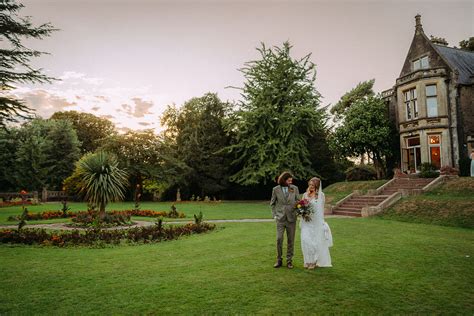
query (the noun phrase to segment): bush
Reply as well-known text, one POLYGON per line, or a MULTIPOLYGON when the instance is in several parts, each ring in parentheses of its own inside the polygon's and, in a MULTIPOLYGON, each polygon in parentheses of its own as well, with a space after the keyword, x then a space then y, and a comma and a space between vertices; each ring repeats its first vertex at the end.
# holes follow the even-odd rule
POLYGON ((374 167, 369 165, 356 165, 346 170, 346 180, 349 181, 358 181, 371 180, 375 180, 376 178, 376 172, 374 167))
POLYGON ((436 166, 430 163, 422 163, 420 166, 420 171, 421 169, 420 176, 422 178, 435 178, 439 176, 439 173, 436 166))
POLYGON ((122 241, 133 243, 142 243, 157 242, 177 239, 181 236, 189 235, 197 233, 203 233, 215 229, 215 224, 203 223, 198 225, 189 223, 181 226, 172 226, 164 227, 161 225, 154 225, 146 227, 140 227, 123 230, 107 230, 96 228, 89 229, 84 232, 78 230, 68 231, 47 231, 43 229, 0 230, 0 243, 22 244, 33 245, 48 245, 61 247, 70 246, 86 246, 106 244, 118 244, 122 241))
POLYGON ((73 226, 85 227, 92 226, 115 226, 132 225, 130 212, 125 211, 121 212, 116 211, 110 212, 106 212, 104 217, 101 220, 98 211, 87 211, 85 212, 80 212, 76 213, 76 216, 72 218, 73 226))
MULTIPOLYGON (((89 222, 91 220, 87 217, 99 212, 92 208, 87 211, 78 212, 62 211, 47 211, 43 212, 33 213, 27 212, 25 220, 46 220, 60 218, 73 218, 73 219, 79 215, 83 217, 81 220, 85 222, 89 222)), ((117 211, 107 212, 106 214, 124 214, 121 216, 128 216, 157 217, 180 218, 184 218, 187 216, 181 212, 151 211, 153 210, 127 210, 125 211, 117 211)), ((6 220, 11 221, 19 221, 21 216, 11 216, 6 220)), ((112 221, 115 219, 108 218, 112 221)))

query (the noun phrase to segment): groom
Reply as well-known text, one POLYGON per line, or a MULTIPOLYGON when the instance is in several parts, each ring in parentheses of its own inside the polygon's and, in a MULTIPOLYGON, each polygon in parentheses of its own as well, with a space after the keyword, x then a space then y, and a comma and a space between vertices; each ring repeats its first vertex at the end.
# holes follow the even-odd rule
POLYGON ((283 240, 285 229, 287 236, 287 266, 289 269, 293 269, 292 259, 294 252, 294 243, 296 227, 296 216, 293 210, 298 200, 299 192, 297 187, 292 184, 293 176, 288 172, 283 172, 278 179, 278 185, 273 188, 271 200, 270 204, 272 211, 273 218, 276 220, 277 228, 277 261, 274 266, 274 268, 278 268, 282 266, 282 252, 283 240))

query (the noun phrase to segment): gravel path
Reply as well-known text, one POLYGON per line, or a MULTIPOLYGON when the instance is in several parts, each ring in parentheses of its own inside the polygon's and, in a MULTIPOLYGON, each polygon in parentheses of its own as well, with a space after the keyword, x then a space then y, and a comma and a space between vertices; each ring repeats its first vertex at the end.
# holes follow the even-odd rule
MULTIPOLYGON (((83 230, 86 228, 79 228, 71 227, 67 226, 67 223, 53 223, 51 224, 32 224, 24 226, 27 228, 39 228, 59 230, 76 230, 74 229, 83 230)), ((227 220, 207 220, 204 222, 213 223, 243 223, 266 222, 274 222, 274 219, 239 219, 227 220)), ((144 221, 134 220, 135 225, 117 227, 105 228, 110 230, 119 229, 126 229, 130 228, 139 227, 150 226, 155 225, 155 222, 148 221, 144 221)), ((183 221, 163 222, 163 224, 182 224, 192 222, 191 220, 189 221, 183 221)), ((15 229, 19 226, 15 225, 0 225, 0 229, 15 229)), ((334 215, 326 215, 325 218, 353 218, 348 216, 334 215)))

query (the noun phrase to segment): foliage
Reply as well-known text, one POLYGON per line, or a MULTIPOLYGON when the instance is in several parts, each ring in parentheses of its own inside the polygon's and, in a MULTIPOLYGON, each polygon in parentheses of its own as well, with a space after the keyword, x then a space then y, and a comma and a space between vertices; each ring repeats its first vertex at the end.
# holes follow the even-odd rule
POLYGON ((63 217, 67 217, 68 216, 68 212, 72 209, 68 206, 68 204, 67 200, 62 200, 64 201, 61 201, 62 206, 61 210, 63 217))
MULTIPOLYGON (((10 216, 6 219, 9 221, 15 221, 20 220, 23 215, 25 220, 31 220, 35 221, 40 220, 46 220, 62 218, 73 218, 80 217, 85 218, 89 217, 94 219, 97 218, 98 211, 91 209, 86 211, 82 211, 72 212, 68 206, 66 211, 63 210, 59 211, 46 211, 33 213, 28 211, 19 216, 15 215, 10 216)), ((161 217, 174 218, 185 218, 186 216, 184 213, 180 212, 152 211, 154 210, 125 210, 121 211, 115 211, 107 212, 105 217, 114 215, 128 217, 134 216, 143 217, 152 217, 157 218, 161 217)))
POLYGON ((90 226, 107 227, 130 225, 132 224, 131 220, 131 216, 130 212, 106 212, 102 219, 98 211, 88 211, 86 212, 77 212, 72 219, 73 225, 71 226, 84 227, 92 227, 90 226))
POLYGON ((51 117, 51 119, 60 120, 65 120, 70 122, 76 131, 77 137, 81 144, 80 148, 82 153, 92 152, 100 147, 100 141, 106 138, 117 134, 114 123, 106 119, 98 117, 92 114, 74 111, 66 111, 62 112, 55 112, 51 117))
POLYGON ((351 167, 347 170, 346 171, 346 177, 347 181, 360 181, 375 180, 377 176, 376 177, 376 172, 374 167, 369 165, 357 165, 352 167, 351 167))
POLYGON ((101 218, 105 217, 105 207, 110 202, 117 201, 123 199, 125 190, 127 183, 127 172, 119 168, 117 159, 112 155, 102 151, 86 154, 78 161, 77 166, 78 172, 82 179, 82 190, 85 194, 85 197, 89 202, 98 206, 101 218))
POLYGON ((393 155, 392 139, 395 133, 389 120, 387 110, 383 101, 380 96, 369 96, 366 98, 357 100, 352 105, 345 113, 342 125, 336 128, 332 140, 332 145, 334 149, 342 155, 355 157, 366 154, 374 161, 374 165, 377 173, 377 178, 382 178, 386 158, 393 155))
POLYGON ((474 51, 474 37, 470 37, 469 39, 463 40, 460 42, 459 43, 461 49, 468 51, 474 51))
POLYGON ((165 227, 157 225, 119 230, 120 229, 108 230, 96 228, 89 229, 82 233, 78 230, 68 231, 47 231, 42 229, 4 230, 0 230, 0 243, 39 245, 64 247, 69 246, 87 246, 101 244, 118 244, 123 240, 132 243, 141 243, 158 242, 177 239, 182 236, 203 233, 215 229, 215 225, 206 223, 202 223, 199 225, 189 223, 181 226, 171 226, 165 227))
POLYGON ((40 191, 43 187, 47 187, 51 190, 61 190, 63 180, 74 171, 74 164, 79 157, 79 144, 75 132, 70 123, 62 121, 48 120, 44 120, 38 118, 24 124, 19 128, 11 129, 7 132, 0 132, 0 143, 5 145, 0 156, 6 164, 2 164, 0 168, 0 182, 4 191, 11 190, 26 189, 40 191))
POLYGON ((22 209, 23 210, 21 215, 19 219, 18 228, 18 230, 21 230, 27 223, 28 212, 27 208, 23 206, 22 209))
POLYGON ((16 87, 13 85, 23 83, 42 83, 51 82, 52 78, 47 76, 42 73, 42 69, 35 69, 30 66, 31 59, 40 56, 45 53, 39 51, 27 48, 21 43, 25 39, 42 39, 50 35, 55 30, 50 23, 34 26, 31 21, 31 17, 20 17, 18 14, 23 5, 9 0, 0 2, 0 41, 2 45, 0 52, 0 127, 5 129, 8 122, 18 122, 18 117, 25 118, 30 118, 31 109, 26 106, 23 101, 19 100, 12 94, 7 93, 16 87))
POLYGON ((165 168, 168 174, 164 180, 174 192, 179 187, 185 199, 192 194, 197 194, 202 196, 221 194, 229 185, 228 180, 230 173, 229 169, 230 161, 226 154, 220 151, 231 143, 224 129, 224 121, 230 108, 229 104, 220 100, 216 93, 207 93, 203 96, 186 101, 182 107, 168 106, 161 119, 162 125, 166 127, 163 134, 166 154, 165 168))
POLYGON ((82 178, 77 168, 75 168, 72 174, 63 181, 63 189, 69 197, 70 196, 74 196, 79 197, 80 200, 82 198, 81 193, 81 188, 83 187, 82 178))
POLYGON ((348 92, 344 94, 338 102, 330 110, 337 120, 343 118, 347 110, 356 102, 367 98, 368 97, 376 95, 373 90, 373 86, 375 82, 375 78, 367 81, 361 82, 354 88, 348 92))
POLYGON ((198 212, 200 213, 198 215, 194 214, 193 217, 194 215, 194 220, 196 225, 201 225, 203 221, 203 216, 202 212, 198 212))
MULTIPOLYGON (((162 146, 160 138, 151 129, 142 131, 130 131, 124 134, 117 134, 110 136, 103 140, 101 147, 101 151, 106 151, 112 153, 116 156, 120 168, 127 170, 131 188, 143 188, 143 180, 161 176, 164 170, 161 156, 162 146)), ((142 193, 133 190, 132 194, 142 193)))
POLYGON ((267 48, 264 44, 258 50, 261 59, 247 62, 241 70, 246 80, 241 94, 243 99, 239 109, 228 119, 226 127, 227 131, 233 138, 233 144, 226 149, 233 157, 234 172, 230 180, 242 185, 250 185, 262 183, 271 183, 282 170, 291 170, 295 177, 305 179, 317 173, 312 167, 313 163, 309 150, 310 140, 313 135, 325 129, 324 122, 325 117, 324 110, 319 108, 320 100, 320 95, 315 88, 316 67, 310 60, 311 54, 307 55, 300 59, 294 59, 290 56, 291 46, 289 42, 285 42, 282 47, 267 48))
POLYGON ((53 121, 46 137, 49 141, 50 148, 47 148, 48 165, 51 166, 48 170, 48 174, 46 178, 46 182, 50 190, 63 190, 63 181, 74 171, 76 162, 80 157, 80 144, 77 135, 70 122, 59 120, 57 121, 53 121))
POLYGON ((3 163, 0 163, 0 192, 4 192, 17 189, 16 174, 16 168, 12 167, 16 165, 16 152, 19 142, 19 129, 15 128, 11 128, 7 131, 0 128, 0 161, 3 163))
POLYGON ((420 167, 421 172, 420 173, 420 177, 425 178, 435 178, 439 176, 439 173, 436 166, 430 163, 426 162, 421 164, 420 167))

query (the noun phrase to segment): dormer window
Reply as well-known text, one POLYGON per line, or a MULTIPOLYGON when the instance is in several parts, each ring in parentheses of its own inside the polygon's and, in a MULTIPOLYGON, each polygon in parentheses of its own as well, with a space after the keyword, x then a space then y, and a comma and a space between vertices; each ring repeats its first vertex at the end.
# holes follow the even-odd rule
POLYGON ((429 68, 429 65, 428 56, 426 56, 417 59, 413 61, 413 70, 415 71, 421 69, 425 69, 429 68))

